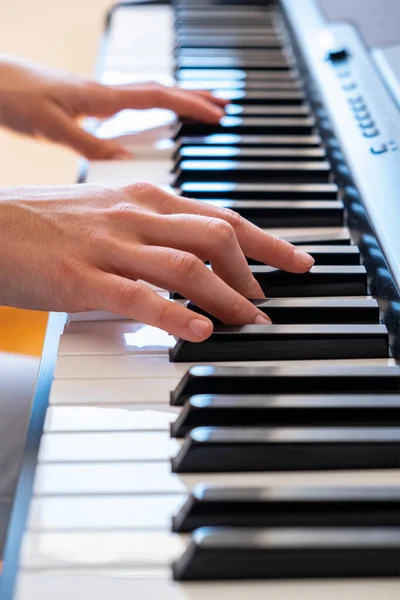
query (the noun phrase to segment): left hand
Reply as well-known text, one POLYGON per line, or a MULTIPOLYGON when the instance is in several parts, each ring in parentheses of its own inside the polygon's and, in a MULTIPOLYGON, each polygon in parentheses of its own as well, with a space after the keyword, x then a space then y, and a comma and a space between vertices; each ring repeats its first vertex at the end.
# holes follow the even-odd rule
POLYGON ((177 87, 169 87, 154 83, 106 86, 94 81, 47 69, 39 65, 10 57, 0 57, 0 125, 17 132, 68 146, 87 158, 92 160, 121 159, 132 158, 128 151, 113 141, 98 139, 82 129, 77 121, 88 116, 102 118, 108 117, 124 109, 139 109, 162 108, 174 111, 178 116, 216 124, 224 113, 223 107, 228 103, 204 91, 186 91, 177 87))

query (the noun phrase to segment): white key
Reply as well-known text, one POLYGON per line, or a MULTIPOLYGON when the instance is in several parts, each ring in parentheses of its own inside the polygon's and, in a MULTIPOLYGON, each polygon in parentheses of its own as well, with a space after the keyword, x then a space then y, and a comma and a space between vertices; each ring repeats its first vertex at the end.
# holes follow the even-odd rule
POLYGON ((137 405, 92 407, 63 407, 51 406, 47 409, 44 431, 49 433, 64 432, 116 431, 151 430, 168 430, 171 423, 175 421, 180 411, 178 406, 138 404, 137 405))
POLYGON ((267 487, 273 485, 329 486, 334 485, 350 486, 355 485, 400 485, 400 470, 317 471, 254 473, 222 473, 176 474, 172 473, 169 461, 150 462, 73 464, 39 464, 35 475, 34 494, 39 495, 130 494, 144 494, 153 493, 157 494, 190 493, 196 485, 200 484, 233 487, 267 487))
POLYGON ((134 599, 163 600, 306 600, 376 600, 380 598, 386 600, 398 600, 400 593, 400 580, 329 580, 261 581, 201 582, 182 584, 172 581, 169 569, 150 570, 146 575, 145 569, 110 569, 100 568, 96 570, 80 569, 64 571, 51 570, 46 572, 22 571, 17 589, 16 600, 24 600, 56 598, 60 600, 71 600, 71 598, 84 598, 100 600, 130 600, 134 599))
POLYGON ((99 373, 97 378, 85 379, 58 379, 53 382, 49 401, 50 405, 97 405, 126 404, 143 403, 168 404, 170 393, 180 382, 181 376, 155 379, 140 379, 126 378, 122 379, 108 378, 102 379, 99 373))
POLYGON ((130 567, 168 567, 172 561, 180 557, 187 547, 187 536, 183 536, 164 531, 131 531, 121 532, 53 532, 27 533, 24 537, 20 560, 21 567, 29 569, 70 568, 92 566, 97 567, 102 566, 123 568, 130 567))
POLYGON ((47 433, 42 435, 38 457, 42 462, 109 461, 162 460, 175 455, 180 449, 181 441, 171 438, 168 431, 154 432, 123 432, 103 433, 99 432, 87 433, 47 433))
POLYGON ((90 163, 86 181, 88 183, 94 183, 117 186, 132 184, 136 182, 147 182, 156 185, 166 185, 171 177, 169 173, 171 162, 167 159, 162 159, 158 161, 143 160, 121 161, 95 161, 90 163))
POLYGON ((146 354, 158 354, 167 351, 175 346, 176 342, 175 338, 159 328, 149 326, 135 321, 99 322, 94 327, 92 323, 72 323, 67 326, 64 333, 60 338, 58 352, 59 356, 80 354, 97 355, 113 355, 137 353, 146 354))
POLYGON ((116 356, 106 356, 102 355, 94 356, 59 356, 55 370, 55 379, 115 378, 116 379, 125 378, 150 379, 181 378, 191 366, 206 364, 237 367, 244 366, 261 366, 265 367, 288 366, 306 367, 311 366, 341 366, 396 365, 392 359, 364 359, 297 361, 254 361, 206 363, 170 363, 167 353, 163 354, 136 354, 116 356))
POLYGON ((168 531, 171 526, 171 519, 179 510, 185 500, 185 496, 180 494, 172 494, 170 495, 101 496, 50 498, 32 499, 28 521, 28 529, 33 530, 67 530, 71 529, 98 530, 126 530, 131 528, 146 529, 152 528, 168 531))

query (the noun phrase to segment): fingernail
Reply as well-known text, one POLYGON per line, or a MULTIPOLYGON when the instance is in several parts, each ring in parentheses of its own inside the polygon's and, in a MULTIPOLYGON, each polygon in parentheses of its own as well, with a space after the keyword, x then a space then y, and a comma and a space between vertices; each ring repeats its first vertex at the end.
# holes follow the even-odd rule
POLYGON ((133 156, 130 152, 126 151, 118 151, 118 152, 114 154, 113 158, 116 160, 132 160, 133 156))
POLYGON ((204 339, 210 336, 212 332, 212 323, 209 321, 198 319, 194 319, 190 321, 189 326, 190 331, 196 336, 204 339))
POLYGON ((305 269, 310 269, 313 265, 315 261, 314 260, 312 256, 301 250, 296 249, 294 253, 294 257, 298 265, 305 269))
POLYGON ((268 316, 263 313, 259 312, 255 318, 254 323, 254 324, 261 325, 272 324, 272 322, 268 316))

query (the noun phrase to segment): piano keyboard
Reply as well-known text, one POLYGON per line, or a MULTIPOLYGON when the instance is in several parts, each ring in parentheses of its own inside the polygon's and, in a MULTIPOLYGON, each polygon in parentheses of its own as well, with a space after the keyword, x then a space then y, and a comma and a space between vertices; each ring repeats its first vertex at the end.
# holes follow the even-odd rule
MULTIPOLYGON (((200 345, 177 340, 163 331, 107 313, 70 314, 60 339, 56 333, 62 317, 52 316, 38 394, 52 383, 37 457, 28 449, 17 499, 25 506, 26 522, 17 511, 12 524, 3 580, 6 597, 21 600, 80 597, 182 600, 260 600, 266 597, 294 600, 399 598, 400 537, 400 371, 398 359, 398 297, 396 285, 362 207, 323 109, 310 92, 310 82, 290 27, 304 29, 291 0, 282 1, 289 21, 272 1, 178 1, 175 5, 126 3, 115 8, 109 19, 100 80, 106 83, 174 79, 185 89, 207 89, 231 101, 219 126, 185 122, 175 124, 168 111, 127 112, 97 126, 98 135, 117 135, 135 155, 134 162, 96 162, 87 165, 86 182, 120 185, 144 179, 203 202, 231 208, 273 234, 302 246, 315 257, 315 265, 307 275, 290 274, 249 261, 268 299, 255 302, 272 319, 274 325, 234 327, 215 321, 215 332, 200 345), (53 373, 49 354, 58 347, 53 373), (12 537, 13 532, 23 536, 21 546, 12 537)), ((313 2, 306 0, 304 18, 312 23, 313 2)), ((186 302, 175 290, 159 290, 159 294, 186 302)))

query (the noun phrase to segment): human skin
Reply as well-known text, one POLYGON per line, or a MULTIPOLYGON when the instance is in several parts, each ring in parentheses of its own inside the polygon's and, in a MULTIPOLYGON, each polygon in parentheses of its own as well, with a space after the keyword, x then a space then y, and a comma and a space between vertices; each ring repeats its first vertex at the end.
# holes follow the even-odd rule
POLYGON ((213 332, 210 320, 162 297, 140 280, 162 288, 175 290, 224 322, 233 324, 264 323, 271 321, 246 298, 263 298, 263 293, 251 273, 245 256, 293 272, 307 272, 313 264, 312 257, 288 243, 266 233, 230 210, 217 208, 196 200, 178 197, 145 182, 117 188, 86 185, 50 187, 13 187, 0 189, 0 304, 41 310, 72 312, 94 310, 105 310, 161 328, 176 336, 195 342, 204 340, 213 332), (212 271, 203 263, 210 260, 212 271))

